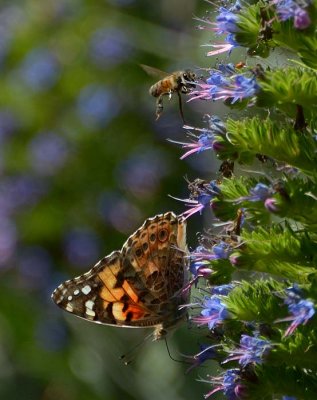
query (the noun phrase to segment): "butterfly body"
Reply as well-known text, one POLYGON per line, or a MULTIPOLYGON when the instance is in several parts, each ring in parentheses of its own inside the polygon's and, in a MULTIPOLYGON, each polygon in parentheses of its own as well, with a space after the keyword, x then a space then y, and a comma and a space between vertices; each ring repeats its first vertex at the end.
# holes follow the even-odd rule
POLYGON ((189 294, 184 288, 188 282, 187 270, 186 221, 170 212, 146 220, 142 226, 132 235, 127 240, 120 251, 115 251, 101 260, 87 273, 61 284, 53 293, 52 297, 54 302, 63 309, 87 320, 98 323, 120 327, 154 327, 153 340, 159 340, 186 318, 186 310, 180 309, 180 305, 187 303, 189 294))

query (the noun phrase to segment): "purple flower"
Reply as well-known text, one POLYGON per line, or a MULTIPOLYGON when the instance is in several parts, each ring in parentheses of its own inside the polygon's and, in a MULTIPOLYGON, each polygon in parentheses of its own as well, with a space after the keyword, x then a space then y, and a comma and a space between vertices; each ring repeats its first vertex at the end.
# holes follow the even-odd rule
POLYGON ((269 198, 265 200, 264 205, 267 210, 272 213, 276 213, 279 212, 279 209, 277 200, 274 198, 269 198))
POLYGON ((285 336, 291 335, 300 324, 305 324, 314 316, 315 312, 315 306, 313 302, 309 300, 301 298, 302 293, 300 289, 297 285, 293 285, 293 286, 285 290, 286 296, 284 299, 284 304, 286 304, 291 315, 285 318, 277 320, 276 322, 292 321, 291 325, 289 326, 284 335, 285 336))
POLYGON ((238 20, 238 16, 231 11, 227 9, 224 7, 220 7, 220 13, 216 18, 216 22, 217 20, 216 27, 217 25, 216 31, 218 34, 229 33, 235 33, 239 31, 239 29, 237 25, 238 20))
POLYGON ((312 318, 315 313, 315 307, 313 302, 308 300, 300 300, 298 303, 289 305, 288 308, 292 316, 289 317, 284 319, 284 321, 288 320, 293 322, 291 324, 285 333, 285 337, 293 333, 297 327, 301 324, 305 324, 312 318))
POLYGON ((226 127, 222 119, 215 115, 209 116, 210 115, 207 116, 208 120, 209 129, 215 134, 222 135, 226 135, 227 132, 226 127))
POLYGON ((194 368, 198 367, 206 361, 208 360, 212 360, 217 358, 217 353, 216 346, 204 345, 200 345, 200 352, 197 354, 193 356, 187 357, 189 358, 192 365, 187 369, 186 373, 190 372, 194 368))
POLYGON ((211 181, 209 184, 201 186, 195 186, 195 193, 191 195, 191 198, 187 199, 181 199, 174 197, 171 198, 184 202, 190 209, 184 212, 183 215, 186 219, 198 212, 202 213, 202 211, 206 206, 210 206, 210 203, 213 198, 220 193, 220 189, 217 185, 216 181, 211 181))
POLYGON ((305 0, 300 2, 295 0, 275 0, 274 3, 276 6, 278 16, 281 21, 285 21, 292 18, 294 19, 294 27, 297 29, 305 29, 311 24, 311 20, 307 11, 305 9, 312 3, 309 0, 305 1, 305 0))
POLYGON ((91 57, 93 61, 98 67, 105 68, 111 68, 124 61, 131 58, 132 48, 129 42, 129 36, 124 32, 120 29, 110 28, 100 28, 93 33, 90 44, 90 51, 91 57))
POLYGON ((230 99, 232 104, 238 101, 255 96, 260 89, 255 76, 251 77, 250 78, 242 74, 234 75, 230 77, 223 73, 216 71, 212 71, 210 77, 206 81, 206 83, 197 83, 198 89, 191 92, 191 96, 190 100, 198 99, 211 100, 225 100, 230 99))
POLYGON ((220 44, 216 44, 206 45, 204 46, 214 47, 212 48, 217 49, 206 53, 207 56, 212 56, 227 52, 230 54, 233 49, 240 46, 239 45, 235 39, 234 34, 230 33, 226 36, 225 41, 225 43, 220 44))
POLYGON ((179 144, 185 149, 189 149, 186 153, 182 155, 180 159, 182 160, 189 156, 190 155, 195 153, 199 153, 203 151, 209 150, 213 148, 214 136, 210 131, 206 130, 202 133, 203 134, 197 135, 190 133, 188 135, 192 140, 193 141, 189 143, 176 141, 172 140, 168 140, 173 143, 179 144))
POLYGON ((96 262, 100 257, 101 250, 100 247, 100 240, 96 233, 88 228, 76 228, 71 231, 66 235, 65 240, 65 252, 68 259, 71 264, 80 267, 88 267, 96 262))
POLYGON ((267 340, 261 339, 258 337, 253 337, 246 335, 242 335, 240 342, 240 347, 230 352, 229 357, 224 361, 226 362, 236 360, 238 360, 240 365, 243 367, 250 363, 262 364, 263 360, 268 354, 272 348, 272 343, 267 340))
POLYGON ((29 145, 29 155, 30 161, 33 167, 36 172, 42 175, 52 175, 56 172, 63 167, 67 159, 69 152, 68 145, 66 141, 62 136, 57 134, 53 132, 42 132, 36 136, 32 139, 29 145))
POLYGON ((118 100, 114 93, 108 87, 91 84, 83 88, 80 92, 78 99, 78 104, 77 104, 79 116, 84 126, 88 128, 101 128, 107 126, 110 121, 120 112, 120 105, 118 100))
POLYGON ((29 87, 35 91, 43 91, 51 88, 56 82, 59 76, 60 68, 56 58, 48 49, 41 48, 39 49, 35 49, 30 51, 23 62, 20 71, 23 80, 29 87))
POLYGON ((214 329, 218 325, 223 323, 223 321, 229 317, 229 313, 225 305, 220 297, 216 295, 212 295, 210 298, 206 296, 202 305, 203 309, 200 316, 193 317, 192 320, 199 326, 206 325, 207 323, 209 330, 214 329))
POLYGON ((241 197, 234 202, 239 203, 243 201, 248 201, 255 202, 260 201, 264 202, 270 197, 274 194, 274 193, 273 189, 265 184, 261 183, 258 183, 255 187, 250 189, 250 195, 241 197))
POLYGON ((282 400, 297 400, 297 398, 293 396, 284 396, 283 395, 282 400))
POLYGON ((235 286, 236 285, 232 283, 230 284, 225 284, 213 287, 211 290, 211 293, 215 295, 226 296, 228 295, 235 286))
POLYGON ((211 383, 214 385, 218 385, 214 389, 205 395, 204 397, 207 398, 219 391, 223 391, 224 395, 226 396, 228 400, 239 400, 245 396, 246 388, 241 382, 242 381, 241 376, 241 371, 238 369, 229 369, 223 373, 223 375, 216 377, 212 378, 211 383))
POLYGON ((309 27, 311 23, 311 20, 307 11, 299 7, 295 10, 294 19, 294 27, 297 29, 301 30, 305 29, 309 27))

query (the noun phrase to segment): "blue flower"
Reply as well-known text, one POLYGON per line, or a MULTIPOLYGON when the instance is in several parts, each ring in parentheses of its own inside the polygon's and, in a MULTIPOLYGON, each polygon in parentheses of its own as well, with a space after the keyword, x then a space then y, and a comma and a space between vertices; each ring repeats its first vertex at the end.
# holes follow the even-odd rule
POLYGON ((209 329, 214 329, 218 325, 223 323, 223 321, 229 317, 229 313, 223 301, 220 297, 216 295, 212 295, 210 298, 206 296, 204 300, 202 305, 203 309, 200 316, 193 317, 192 320, 200 326, 207 324, 209 329))
POLYGON ((203 133, 199 135, 195 135, 191 133, 187 135, 192 139, 192 142, 188 143, 171 140, 168 140, 173 143, 179 144, 185 149, 189 149, 186 153, 182 155, 180 159, 182 160, 192 154, 197 153, 208 150, 213 149, 214 136, 210 131, 206 130, 205 129, 203 133))
POLYGON ((200 352, 194 356, 190 356, 189 358, 192 364, 187 370, 186 373, 190 372, 193 369, 199 366, 206 361, 216 359, 218 354, 217 353, 216 346, 212 346, 203 344, 205 345, 200 345, 200 352))
POLYGON ((203 397, 207 398, 219 391, 223 391, 224 395, 226 396, 228 400, 239 400, 244 397, 246 391, 246 387, 240 382, 242 381, 241 377, 241 373, 240 369, 229 369, 224 372, 222 376, 212 378, 211 381, 212 384, 217 386, 203 397))
POLYGON ((260 89, 255 76, 249 77, 243 74, 228 76, 228 71, 222 72, 213 70, 210 77, 206 79, 206 83, 197 83, 198 89, 192 91, 190 100, 200 99, 209 100, 230 100, 232 104, 240 100, 254 97, 260 89))
POLYGON ((235 286, 236 285, 232 283, 230 284, 225 284, 213 287, 211 290, 211 293, 215 295, 227 296, 235 286))
POLYGON ((220 14, 216 17, 217 25, 217 33, 221 34, 226 33, 235 33, 239 31, 239 29, 237 25, 238 20, 238 16, 231 11, 227 9, 224 7, 220 7, 220 14))
POLYGON ((315 306, 313 302, 309 300, 302 298, 302 292, 300 288, 296 284, 291 287, 286 289, 285 292, 284 304, 286 304, 291 315, 285 318, 280 319, 275 322, 279 322, 292 321, 291 325, 290 325, 283 336, 287 336, 293 333, 297 327, 301 324, 305 324, 314 316, 315 312, 315 306))
POLYGON ((258 337, 253 337, 246 335, 242 335, 240 341, 240 347, 230 352, 229 357, 224 361, 226 362, 236 360, 238 360, 240 365, 243 367, 250 363, 262 364, 264 358, 268 355, 272 348, 272 343, 267 340, 261 339, 258 337))
POLYGON ((195 184, 195 180, 194 182, 188 186, 192 186, 193 192, 189 199, 181 199, 174 197, 171 198, 184 202, 190 209, 184 212, 183 215, 186 219, 187 218, 198 212, 202 213, 202 211, 206 206, 210 206, 211 200, 221 192, 218 186, 216 181, 212 181, 208 183, 200 184, 195 184))

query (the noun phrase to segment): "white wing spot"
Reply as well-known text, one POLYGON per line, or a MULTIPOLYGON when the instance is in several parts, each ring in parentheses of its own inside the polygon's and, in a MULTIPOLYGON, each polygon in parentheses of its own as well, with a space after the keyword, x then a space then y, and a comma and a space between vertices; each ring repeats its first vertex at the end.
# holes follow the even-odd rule
POLYGON ((87 308, 86 311, 86 315, 89 317, 95 317, 96 313, 95 315, 95 312, 87 308))
POLYGON ((78 295, 80 292, 77 288, 74 292, 74 295, 78 295))
POLYGON ((67 311, 72 312, 73 312, 73 306, 72 305, 68 303, 65 308, 67 311))
POLYGON ((89 285, 85 285, 87 286, 84 286, 81 290, 83 294, 88 295, 91 291, 91 287, 89 285))
POLYGON ((71 301, 72 300, 72 296, 70 296, 72 295, 68 296, 68 301, 71 301))
POLYGON ((91 300, 87 300, 85 303, 86 311, 86 313, 88 313, 87 311, 93 311, 94 303, 95 302, 91 300))

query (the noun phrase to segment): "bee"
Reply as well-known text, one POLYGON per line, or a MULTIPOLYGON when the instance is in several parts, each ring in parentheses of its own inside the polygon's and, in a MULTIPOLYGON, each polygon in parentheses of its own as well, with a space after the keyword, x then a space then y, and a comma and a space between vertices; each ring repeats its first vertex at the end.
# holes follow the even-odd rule
POLYGON ((151 76, 156 77, 160 77, 161 79, 150 87, 149 94, 156 98, 156 120, 159 119, 163 111, 163 96, 168 96, 170 100, 173 93, 177 93, 179 101, 179 108, 181 117, 185 125, 185 121, 183 111, 181 93, 188 94, 192 89, 196 87, 195 83, 196 75, 193 71, 190 70, 176 71, 172 73, 166 73, 155 68, 145 65, 141 64, 141 67, 151 76))

